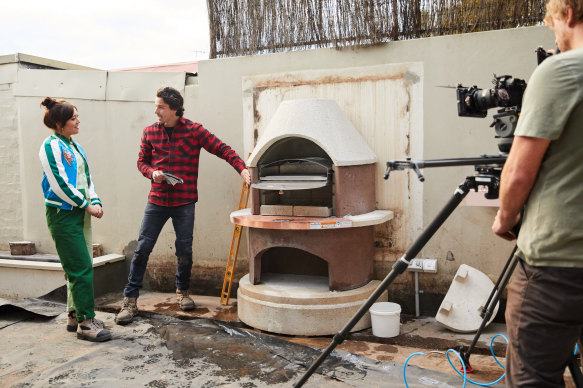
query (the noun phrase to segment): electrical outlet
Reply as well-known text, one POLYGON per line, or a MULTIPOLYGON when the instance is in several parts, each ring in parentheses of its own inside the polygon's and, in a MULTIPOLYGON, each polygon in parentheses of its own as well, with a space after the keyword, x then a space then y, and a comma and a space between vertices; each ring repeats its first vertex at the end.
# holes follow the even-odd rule
POLYGON ((436 273, 437 271, 437 259, 425 259, 423 262, 423 271, 425 272, 436 273))
POLYGON ((436 273, 437 271, 437 259, 427 258, 413 258, 408 266, 409 271, 417 272, 421 272, 436 273))
POLYGON ((423 263, 424 259, 416 258, 411 260, 409 265, 408 266, 408 270, 413 271, 422 272, 423 270, 423 263))

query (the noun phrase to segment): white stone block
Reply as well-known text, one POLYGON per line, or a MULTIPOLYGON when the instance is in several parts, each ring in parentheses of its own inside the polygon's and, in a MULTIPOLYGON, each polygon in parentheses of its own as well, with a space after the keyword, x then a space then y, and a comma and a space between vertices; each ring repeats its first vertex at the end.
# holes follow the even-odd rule
POLYGON ((289 205, 260 205, 260 215, 267 216, 293 216, 293 206, 289 205))

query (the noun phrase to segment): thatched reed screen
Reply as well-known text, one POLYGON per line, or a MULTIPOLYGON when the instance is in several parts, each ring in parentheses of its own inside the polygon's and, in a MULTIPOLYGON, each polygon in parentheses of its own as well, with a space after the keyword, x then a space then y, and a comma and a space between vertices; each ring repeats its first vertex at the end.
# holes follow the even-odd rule
POLYGON ((209 15, 210 37, 210 58, 236 56, 285 51, 314 47, 333 47, 353 45, 372 45, 387 41, 516 27, 539 24, 543 19, 545 0, 207 0, 209 15))

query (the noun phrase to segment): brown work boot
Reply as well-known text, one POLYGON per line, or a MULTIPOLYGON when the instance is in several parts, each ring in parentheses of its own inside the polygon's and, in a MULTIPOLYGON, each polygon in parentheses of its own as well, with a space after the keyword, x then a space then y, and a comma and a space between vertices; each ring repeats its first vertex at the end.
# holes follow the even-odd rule
POLYGON ((137 297, 124 297, 122 307, 120 311, 115 318, 115 322, 119 325, 124 325, 129 324, 138 313, 137 302, 137 297))
POLYGON ((79 323, 77 330, 77 338, 87 340, 94 342, 103 342, 111 339, 111 335, 110 331, 103 326, 103 322, 92 318, 79 323))
POLYGON ((177 288, 176 292, 177 298, 177 302, 179 306, 182 311, 188 311, 192 310, 196 308, 195 302, 189 297, 189 293, 188 290, 178 290, 177 288))

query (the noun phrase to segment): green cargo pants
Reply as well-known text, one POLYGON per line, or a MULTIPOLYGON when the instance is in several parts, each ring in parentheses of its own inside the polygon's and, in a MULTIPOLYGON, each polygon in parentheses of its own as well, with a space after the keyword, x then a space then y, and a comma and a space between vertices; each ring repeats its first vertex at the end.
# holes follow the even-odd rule
POLYGON ((68 297, 67 306, 68 311, 75 310, 78 322, 95 317, 94 304, 93 273, 90 216, 85 210, 77 208, 70 210, 64 210, 47 206, 46 213, 47 225, 54 241, 59 258, 67 278, 68 297))

